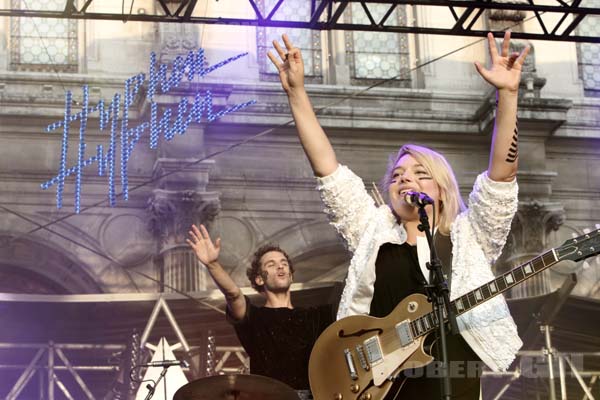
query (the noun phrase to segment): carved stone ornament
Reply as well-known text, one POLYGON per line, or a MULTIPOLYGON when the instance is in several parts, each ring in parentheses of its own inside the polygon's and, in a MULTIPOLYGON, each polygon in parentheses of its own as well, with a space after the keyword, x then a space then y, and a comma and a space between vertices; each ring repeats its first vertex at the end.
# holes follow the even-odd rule
POLYGON ((155 189, 148 203, 147 210, 149 214, 149 228, 161 244, 162 248, 183 244, 192 224, 209 226, 220 211, 220 201, 216 192, 172 191, 155 189))
POLYGON ((160 50, 159 49, 161 63, 171 62, 176 56, 184 56, 190 51, 195 50, 199 47, 200 29, 202 29, 195 24, 158 24, 159 28, 160 50))
MULTIPOLYGON (((559 203, 532 201, 534 202, 520 202, 519 207, 512 224, 511 232, 501 258, 495 265, 497 274, 507 271, 526 262, 542 253, 548 246, 548 234, 552 231, 558 230, 565 220, 565 212, 563 206, 559 203)), ((550 287, 548 275, 549 271, 544 271, 511 289, 507 296, 511 298, 524 298, 542 295, 549 293, 550 287)))
POLYGON ((514 253, 527 254, 536 254, 547 248, 547 237, 549 232, 558 230, 565 220, 565 212, 563 206, 559 203, 542 203, 534 201, 525 203, 521 202, 512 225, 513 238, 516 243, 512 243, 512 249, 514 253))
MULTIPOLYGON (((507 29, 510 29, 514 31, 521 31, 522 23, 526 16, 526 11, 522 10, 492 9, 488 9, 487 12, 488 21, 490 30, 495 31, 503 31, 507 29)), ((524 0, 494 0, 493 3, 512 4, 529 4, 524 0)))

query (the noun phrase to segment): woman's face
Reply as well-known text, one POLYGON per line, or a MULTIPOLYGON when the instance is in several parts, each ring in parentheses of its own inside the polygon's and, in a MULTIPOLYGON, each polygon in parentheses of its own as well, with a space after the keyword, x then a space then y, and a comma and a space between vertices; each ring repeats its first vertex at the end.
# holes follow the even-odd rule
MULTIPOLYGON (((425 193, 434 200, 436 207, 436 211, 439 211, 439 203, 440 191, 439 187, 425 167, 418 162, 411 154, 404 154, 397 162, 393 169, 391 183, 388 189, 392 208, 402 221, 419 220, 417 207, 409 206, 404 199, 404 195, 410 191, 425 193)), ((426 211, 431 212, 432 206, 426 206, 426 211)))

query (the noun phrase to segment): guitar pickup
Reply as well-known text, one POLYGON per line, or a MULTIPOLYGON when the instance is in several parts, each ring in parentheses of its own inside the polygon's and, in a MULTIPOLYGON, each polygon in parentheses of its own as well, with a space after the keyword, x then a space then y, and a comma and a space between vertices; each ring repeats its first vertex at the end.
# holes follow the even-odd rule
POLYGON ((369 365, 373 366, 383 361, 383 356, 378 336, 373 336, 363 342, 365 351, 369 365))
POLYGON ((410 320, 406 320, 401 322, 396 325, 396 332, 401 345, 403 347, 407 346, 413 343, 414 339, 410 328, 410 320))

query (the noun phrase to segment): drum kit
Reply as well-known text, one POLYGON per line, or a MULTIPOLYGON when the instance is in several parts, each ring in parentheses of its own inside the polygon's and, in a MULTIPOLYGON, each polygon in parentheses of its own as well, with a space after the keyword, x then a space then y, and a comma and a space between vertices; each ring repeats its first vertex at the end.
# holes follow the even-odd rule
POLYGON ((173 400, 300 400, 305 397, 302 393, 298 393, 293 389, 287 385, 274 379, 258 375, 219 375, 204 378, 193 381, 180 388, 175 394, 173 400))

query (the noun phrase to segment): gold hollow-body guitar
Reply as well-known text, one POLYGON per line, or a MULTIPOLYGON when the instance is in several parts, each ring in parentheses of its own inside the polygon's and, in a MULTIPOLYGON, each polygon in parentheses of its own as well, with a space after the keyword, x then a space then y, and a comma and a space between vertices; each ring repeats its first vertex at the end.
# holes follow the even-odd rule
MULTIPOLYGON (((401 301, 388 316, 381 318, 359 315, 347 317, 337 321, 328 327, 319 337, 312 350, 309 363, 309 377, 311 390, 315 400, 382 400, 392 386, 394 378, 406 369, 423 367, 433 361, 433 357, 425 351, 424 345, 426 337, 436 329, 437 319, 426 296, 419 294, 413 294, 401 301)), ((450 306, 456 317, 464 313, 563 260, 579 261, 600 253, 600 229, 576 238, 568 240, 561 246, 550 250, 483 285, 451 301, 450 306)))

